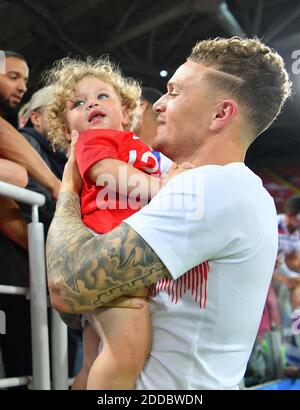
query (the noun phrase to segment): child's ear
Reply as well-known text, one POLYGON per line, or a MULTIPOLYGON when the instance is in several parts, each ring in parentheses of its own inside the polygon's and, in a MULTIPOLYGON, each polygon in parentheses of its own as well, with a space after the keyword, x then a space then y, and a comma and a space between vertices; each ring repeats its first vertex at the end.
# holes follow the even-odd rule
POLYGON ((123 115, 122 120, 122 125, 125 126, 129 125, 130 121, 128 109, 128 107, 124 106, 122 106, 122 111, 123 115))

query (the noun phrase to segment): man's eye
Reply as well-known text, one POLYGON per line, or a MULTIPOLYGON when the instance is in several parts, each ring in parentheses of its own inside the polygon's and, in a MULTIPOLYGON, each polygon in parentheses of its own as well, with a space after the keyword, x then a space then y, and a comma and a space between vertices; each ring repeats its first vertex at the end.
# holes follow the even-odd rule
POLYGON ((106 99, 109 98, 109 95, 105 93, 100 93, 97 98, 100 100, 106 99))
POLYGON ((78 107, 84 105, 85 101, 83 100, 76 100, 73 104, 73 108, 77 108, 78 107))
POLYGON ((17 79, 17 75, 13 74, 9 74, 8 77, 9 78, 14 80, 17 79))

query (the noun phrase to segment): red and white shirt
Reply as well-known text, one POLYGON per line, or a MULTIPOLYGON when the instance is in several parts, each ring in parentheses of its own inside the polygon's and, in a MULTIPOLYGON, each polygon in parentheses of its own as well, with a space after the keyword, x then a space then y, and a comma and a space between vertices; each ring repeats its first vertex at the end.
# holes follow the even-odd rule
MULTIPOLYGON (((83 180, 83 187, 81 197, 81 210, 83 223, 97 233, 105 233, 110 231, 128 217, 141 208, 138 204, 134 209, 131 202, 129 205, 127 195, 123 195, 110 191, 102 186, 97 186, 96 183, 89 178, 88 172, 91 167, 98 162, 106 158, 118 159, 148 174, 155 176, 159 176, 160 174, 158 161, 143 141, 132 132, 104 129, 92 129, 84 132, 80 134, 75 147, 75 154, 80 174, 83 180)), ((110 180, 108 174, 108 185, 110 180)), ((111 181, 112 184, 117 181, 111 181)))

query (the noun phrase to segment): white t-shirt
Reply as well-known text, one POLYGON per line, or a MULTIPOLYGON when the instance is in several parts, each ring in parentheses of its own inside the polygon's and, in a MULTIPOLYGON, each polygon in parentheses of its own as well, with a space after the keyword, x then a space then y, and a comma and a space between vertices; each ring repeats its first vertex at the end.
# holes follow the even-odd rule
POLYGON ((236 389, 244 374, 247 362, 256 336, 275 263, 278 245, 277 217, 273 200, 263 187, 261 180, 242 163, 232 163, 225 166, 210 165, 189 170, 173 178, 146 207, 125 221, 150 245, 171 273, 173 280, 163 279, 151 287, 150 305, 153 336, 151 353, 136 384, 136 389, 236 389))

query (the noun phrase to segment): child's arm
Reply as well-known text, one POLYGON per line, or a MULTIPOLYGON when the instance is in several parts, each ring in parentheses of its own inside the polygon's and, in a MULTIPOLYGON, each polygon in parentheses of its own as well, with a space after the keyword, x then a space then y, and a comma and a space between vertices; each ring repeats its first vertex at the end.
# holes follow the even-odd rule
POLYGON ((138 183, 140 197, 150 199, 157 194, 164 184, 162 180, 157 177, 151 176, 136 168, 122 161, 116 159, 106 158, 93 165, 88 172, 88 176, 97 184, 97 180, 99 185, 104 185, 105 178, 104 174, 107 174, 113 177, 116 182, 116 191, 121 192, 125 189, 128 194, 137 187, 137 181, 138 183), (125 187, 121 185, 124 180, 125 187), (98 178, 102 176, 103 180, 98 178))

